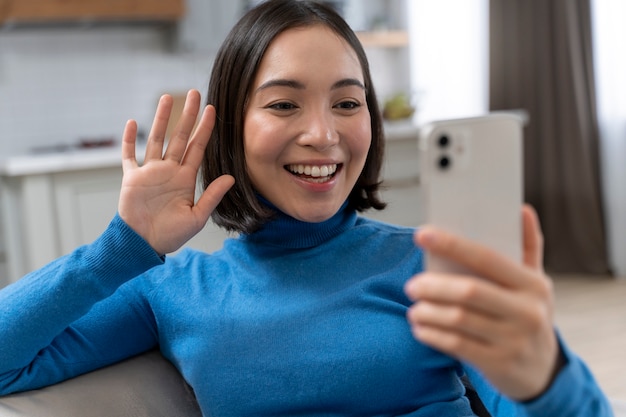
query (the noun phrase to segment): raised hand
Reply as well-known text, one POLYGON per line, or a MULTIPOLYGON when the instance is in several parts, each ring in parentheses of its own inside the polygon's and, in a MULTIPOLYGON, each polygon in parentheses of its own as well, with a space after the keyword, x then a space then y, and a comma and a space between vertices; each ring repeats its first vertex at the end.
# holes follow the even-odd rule
POLYGON ((424 272, 411 279, 404 287, 408 297, 417 302, 408 310, 407 317, 416 339, 475 366, 504 394, 516 400, 530 399, 542 393, 549 385, 559 366, 560 353, 553 325, 553 295, 551 281, 544 273, 542 265, 543 239, 535 212, 528 205, 522 209, 524 229, 524 264, 519 264, 475 243, 427 226, 416 233, 416 243, 424 249, 458 262, 475 272, 476 276, 424 272))
POLYGON ((120 216, 130 227, 147 241, 158 254, 163 255, 177 250, 203 228, 213 210, 234 183, 234 178, 229 175, 222 176, 213 181, 196 202, 195 195, 197 174, 215 122, 215 110, 211 105, 205 108, 194 132, 192 131, 197 120, 200 104, 200 92, 191 89, 187 96, 182 114, 164 151, 165 135, 173 103, 172 98, 168 95, 161 96, 148 139, 143 164, 139 165, 135 155, 137 125, 134 120, 128 121, 124 130, 122 146, 123 178, 118 211, 120 216))

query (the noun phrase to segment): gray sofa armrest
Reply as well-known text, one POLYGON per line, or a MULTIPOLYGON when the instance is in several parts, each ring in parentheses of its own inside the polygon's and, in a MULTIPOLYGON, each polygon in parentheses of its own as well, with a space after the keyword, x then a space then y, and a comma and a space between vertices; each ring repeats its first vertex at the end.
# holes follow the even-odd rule
POLYGON ((615 416, 616 417, 626 417, 626 401, 624 400, 613 400, 612 403, 613 409, 615 416))
POLYGON ((169 362, 157 351, 152 351, 119 363, 72 379, 46 388, 0 397, 0 417, 117 417, 201 417, 202 415, 194 396, 193 392, 173 365, 169 362))

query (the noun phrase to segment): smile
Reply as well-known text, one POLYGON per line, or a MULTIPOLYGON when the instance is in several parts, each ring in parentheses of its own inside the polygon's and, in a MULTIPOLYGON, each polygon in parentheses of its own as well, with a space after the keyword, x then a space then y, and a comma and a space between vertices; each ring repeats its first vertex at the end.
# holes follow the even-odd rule
POLYGON ((308 181, 322 183, 331 179, 336 172, 338 167, 338 164, 318 165, 314 165, 292 164, 285 167, 288 171, 308 181))

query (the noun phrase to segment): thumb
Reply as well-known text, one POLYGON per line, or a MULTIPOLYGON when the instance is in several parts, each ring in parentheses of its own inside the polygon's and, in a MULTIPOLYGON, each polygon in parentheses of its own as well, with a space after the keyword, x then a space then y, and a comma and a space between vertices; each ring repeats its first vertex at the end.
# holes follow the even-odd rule
POLYGON ((208 218, 228 191, 235 183, 235 179, 230 175, 222 175, 211 182, 207 188, 204 191, 198 200, 195 205, 195 210, 198 210, 199 214, 208 221, 208 218))
POLYGON ((537 214, 533 207, 525 203, 522 209, 523 235, 523 259, 525 265, 536 270, 543 270, 543 236, 537 214))

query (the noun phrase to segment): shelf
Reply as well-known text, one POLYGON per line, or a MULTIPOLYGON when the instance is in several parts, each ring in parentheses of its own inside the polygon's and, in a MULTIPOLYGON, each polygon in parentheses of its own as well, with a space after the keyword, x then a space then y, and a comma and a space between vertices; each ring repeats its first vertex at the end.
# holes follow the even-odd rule
POLYGON ((51 0, 0 0, 0 22, 16 24, 25 23, 44 23, 82 21, 154 20, 175 21, 183 17, 185 10, 184 0, 51 0))
POLYGON ((416 144, 419 134, 419 126, 410 118, 394 121, 385 120, 383 125, 386 141, 412 140, 415 140, 416 144))
POLYGON ((409 41, 408 33, 405 31, 372 31, 370 32, 357 32, 358 37, 364 47, 378 47, 391 48, 404 47, 408 45, 409 41))

